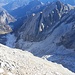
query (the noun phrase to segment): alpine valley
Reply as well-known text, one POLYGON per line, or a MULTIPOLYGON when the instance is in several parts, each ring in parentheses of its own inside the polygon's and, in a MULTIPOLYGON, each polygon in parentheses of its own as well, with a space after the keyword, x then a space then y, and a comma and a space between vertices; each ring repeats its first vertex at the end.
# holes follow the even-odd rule
POLYGON ((75 75, 75 0, 10 0, 0 0, 0 44, 0 75, 75 75))

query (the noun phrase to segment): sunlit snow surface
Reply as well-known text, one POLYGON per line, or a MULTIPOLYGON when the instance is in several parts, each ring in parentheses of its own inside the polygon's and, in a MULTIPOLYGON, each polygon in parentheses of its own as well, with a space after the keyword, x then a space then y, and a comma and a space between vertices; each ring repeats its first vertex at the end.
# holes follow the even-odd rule
POLYGON ((18 49, 14 49, 4 46, 0 44, 0 65, 1 63, 0 70, 0 75, 75 75, 75 74, 71 72, 71 71, 66 68, 65 68, 60 64, 55 63, 47 61, 48 60, 44 60, 40 58, 34 56, 30 53, 26 51, 23 51, 18 49))

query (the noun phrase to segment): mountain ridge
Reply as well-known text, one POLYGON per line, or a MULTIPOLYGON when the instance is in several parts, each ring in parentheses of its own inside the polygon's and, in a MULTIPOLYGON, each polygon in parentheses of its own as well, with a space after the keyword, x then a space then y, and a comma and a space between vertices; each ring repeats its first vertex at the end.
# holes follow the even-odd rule
MULTIPOLYGON (((19 27, 16 31, 11 32, 13 33, 8 34, 5 36, 4 36, 7 40, 5 42, 6 45, 13 48, 18 48, 23 50, 24 51, 28 51, 35 55, 36 56, 41 57, 41 58, 55 63, 60 64, 65 68, 66 68, 71 71, 71 72, 75 74, 75 45, 74 47, 75 43, 75 39, 74 41, 75 35, 74 37, 75 31, 75 6, 67 4, 62 3, 64 2, 59 1, 55 1, 50 3, 49 2, 45 4, 44 4, 40 2, 39 4, 35 3, 34 3, 34 7, 31 7, 33 4, 29 7, 31 8, 27 11, 29 12, 27 13, 31 13, 26 15, 28 17, 24 17, 24 16, 17 19, 18 24, 16 23, 15 26, 12 24, 14 27, 18 27, 19 26, 19 27), (35 13, 31 11, 30 11, 31 9, 35 11, 36 11, 37 5, 39 8, 38 7, 37 12, 35 13), (43 7, 39 6, 40 3, 43 7), (19 20, 21 22, 18 22, 19 20), (20 27, 19 24, 20 25, 21 25, 20 27), (36 8, 35 6, 36 5, 36 8), (41 9, 43 10, 40 10, 41 9), (18 25, 18 26, 17 26, 16 25, 18 25), (10 40, 11 39, 13 40, 10 40)), ((55 74, 60 75, 61 75, 59 72, 59 74, 55 72, 55 74)), ((17 56, 19 54, 18 52, 17 56)), ((8 52, 7 54, 9 55, 8 52)), ((43 69, 45 68, 44 66, 43 69)), ((8 50, 10 50, 9 48, 8 50)), ((21 66, 20 64, 19 66, 21 66)), ((50 73, 49 71, 48 73, 50 73)), ((10 51, 9 52, 10 54, 10 51)), ((30 56, 31 58, 31 55, 30 56)), ((63 73, 63 70, 62 71, 63 73)))
POLYGON ((28 52, 15 49, 12 49, 3 45, 0 44, 0 74, 3 75, 15 75, 13 74, 17 75, 21 74, 20 75, 22 74, 23 75, 35 75, 33 74, 39 75, 37 74, 42 75, 57 75, 55 74, 60 75, 58 74, 63 75, 65 74, 70 75, 74 75, 74 73, 73 73, 67 69, 63 67, 61 66, 63 65, 59 65, 55 63, 49 62, 46 60, 44 60, 40 58, 34 56, 30 53, 28 52))
POLYGON ((75 72, 75 67, 74 62, 70 62, 73 61, 75 61, 75 56, 74 49, 75 51, 74 42, 74 38, 75 36, 71 37, 73 36, 71 34, 74 34, 73 26, 74 28, 75 21, 75 17, 74 19, 75 13, 74 15, 75 9, 75 7, 70 5, 64 4, 62 2, 58 1, 57 2, 53 2, 47 5, 47 7, 42 11, 36 14, 29 17, 21 27, 16 35, 17 35, 17 38, 14 44, 16 48, 19 48, 23 50, 26 50, 34 54, 35 56, 42 57, 50 61, 55 62, 59 64, 60 63, 65 67, 72 71, 73 72, 75 72), (70 35, 70 37, 66 37, 68 34, 68 36, 70 35), (71 32, 71 33, 69 35, 69 32, 71 32), (71 31, 73 31, 72 33, 71 31), (67 38, 67 40, 65 39, 67 38), (73 41, 72 39, 73 37, 73 41), (69 41, 69 45, 68 43, 69 41), (68 45, 68 49, 67 47, 68 45))
MULTIPOLYGON (((25 38, 24 40, 28 41, 32 40, 34 43, 37 39, 37 41, 42 41, 40 40, 46 38, 47 34, 48 32, 49 34, 49 31, 53 26, 54 25, 59 21, 72 9, 74 9, 74 7, 72 8, 70 8, 70 6, 62 4, 60 1, 58 1, 53 3, 48 4, 45 8, 34 16, 33 15, 28 18, 26 22, 25 20, 25 23, 21 26, 22 27, 18 30, 23 33, 21 34, 24 34, 24 39, 25 38), (29 29, 29 28, 33 28, 34 29, 29 29), (34 25, 33 27, 31 26, 34 25), (61 7, 58 7, 59 6, 61 7)), ((23 37, 20 33, 20 36, 22 36, 22 39, 23 37)))

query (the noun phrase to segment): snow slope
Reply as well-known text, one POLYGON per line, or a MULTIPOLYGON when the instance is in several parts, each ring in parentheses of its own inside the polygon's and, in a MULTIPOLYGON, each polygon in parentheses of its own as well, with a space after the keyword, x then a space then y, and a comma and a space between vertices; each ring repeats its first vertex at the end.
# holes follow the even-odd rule
POLYGON ((50 62, 47 61, 37 57, 33 56, 31 53, 22 51, 21 50, 9 48, 0 44, 0 75, 75 75, 75 74, 70 71, 62 66, 62 65, 50 62))

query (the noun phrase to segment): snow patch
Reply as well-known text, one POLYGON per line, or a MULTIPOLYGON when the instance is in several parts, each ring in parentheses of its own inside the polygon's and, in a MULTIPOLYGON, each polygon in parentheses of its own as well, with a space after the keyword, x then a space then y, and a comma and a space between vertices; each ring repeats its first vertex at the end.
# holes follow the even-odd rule
POLYGON ((42 32, 44 28, 44 24, 42 22, 41 25, 39 29, 40 32, 42 32))
POLYGON ((33 13, 32 16, 35 16, 35 13, 33 13))
POLYGON ((4 72, 4 71, 1 67, 0 70, 0 74, 4 72))
POLYGON ((6 73, 9 75, 14 75, 10 72, 6 73))

